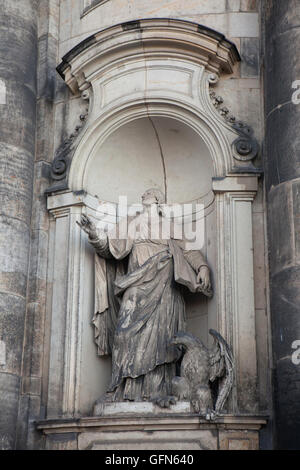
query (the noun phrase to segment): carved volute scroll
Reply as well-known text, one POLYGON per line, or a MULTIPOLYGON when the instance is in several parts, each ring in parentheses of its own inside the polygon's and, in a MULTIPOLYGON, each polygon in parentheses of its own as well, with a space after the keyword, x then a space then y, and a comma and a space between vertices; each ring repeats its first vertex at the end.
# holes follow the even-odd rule
MULTIPOLYGON (((74 154, 80 135, 86 123, 89 109, 87 105, 84 114, 80 114, 79 121, 74 130, 73 133, 69 135, 69 137, 60 144, 55 153, 54 159, 51 166, 51 177, 54 183, 47 189, 46 193, 54 193, 52 192, 63 190, 68 188, 68 175, 73 154, 74 154)), ((88 105, 89 97, 89 93, 88 89, 81 92, 81 98, 87 101, 88 105)))
MULTIPOLYGON (((253 160, 257 157, 259 150, 259 144, 255 138, 253 129, 248 125, 241 121, 237 120, 235 116, 231 114, 229 109, 224 104, 224 99, 211 89, 209 93, 213 105, 225 122, 227 122, 238 135, 238 137, 232 142, 233 158, 242 162, 249 162, 253 160)), ((211 74, 208 78, 209 84, 215 85, 218 80, 215 74, 211 74)), ((255 170, 254 166, 252 170, 255 170)))

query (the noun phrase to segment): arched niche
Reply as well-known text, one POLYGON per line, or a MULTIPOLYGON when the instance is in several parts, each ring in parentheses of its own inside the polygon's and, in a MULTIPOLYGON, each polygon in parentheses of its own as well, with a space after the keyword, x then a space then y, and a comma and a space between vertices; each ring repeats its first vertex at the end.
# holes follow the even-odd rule
MULTIPOLYGON (((81 167, 81 177, 75 166, 71 169, 70 179, 75 172, 77 176, 76 187, 88 194, 93 202, 85 207, 87 213, 98 225, 103 216, 105 221, 102 228, 111 229, 116 222, 114 214, 109 214, 107 207, 116 207, 117 215, 119 198, 125 196, 130 206, 140 204, 141 196, 146 189, 157 187, 165 194, 167 205, 179 204, 185 212, 185 223, 195 230, 196 223, 204 231, 202 252, 210 261, 212 272, 216 272, 216 217, 215 198, 212 188, 213 177, 215 171, 213 158, 209 148, 199 133, 189 125, 180 120, 169 117, 147 115, 125 123, 109 134, 104 141, 99 137, 91 147, 91 152, 85 156, 82 151, 77 153, 85 163, 81 167)), ((208 340, 208 325, 217 328, 217 290, 215 298, 208 303, 207 298, 201 295, 190 295, 186 290, 187 329, 196 334, 207 344, 208 340), (211 315, 208 321, 209 310, 211 315)), ((87 245, 89 264, 94 255, 87 245)))
POLYGON ((145 117, 130 122, 117 129, 101 144, 96 143, 86 162, 82 179, 82 189, 104 201, 111 201, 117 203, 120 195, 126 196, 129 204, 140 202, 141 194, 148 188, 157 187, 165 194, 167 203, 185 203, 202 198, 212 190, 213 164, 208 147, 203 140, 192 128, 177 120, 165 117, 145 117))
MULTIPOLYGON (((210 113, 203 111, 200 107, 190 106, 171 97, 166 101, 151 96, 146 100, 135 99, 135 97, 128 95, 125 103, 119 108, 109 107, 106 112, 97 116, 92 110, 92 116, 81 136, 75 149, 67 176, 67 187, 74 191, 85 190, 89 192, 87 180, 87 172, 91 165, 100 160, 100 152, 112 142, 116 143, 116 139, 122 139, 126 143, 124 151, 131 152, 131 156, 123 155, 122 148, 113 147, 114 157, 109 149, 110 157, 118 160, 123 168, 128 158, 134 159, 133 154, 137 154, 136 150, 129 151, 135 142, 141 154, 134 160, 137 166, 142 165, 153 173, 152 178, 161 178, 158 160, 162 161, 162 143, 164 143, 167 158, 164 178, 168 178, 168 173, 174 175, 175 165, 181 165, 187 155, 186 150, 190 151, 189 161, 200 173, 200 160, 204 161, 203 170, 207 168, 207 177, 220 177, 230 171, 232 157, 231 146, 226 133, 220 129, 219 124, 210 113), (144 155, 149 153, 152 147, 157 162, 151 167, 149 158, 147 163, 144 155), (175 149, 174 144, 177 139, 179 148, 175 149), (187 146, 183 145, 184 141, 189 141, 187 146), (178 157, 181 151, 183 158, 178 157), (158 125, 154 124, 158 119, 158 125)), ((204 102, 211 113, 211 106, 206 88, 208 85, 207 78, 202 69, 200 80, 205 91, 204 102)), ((195 199, 201 195, 201 191, 193 198, 179 198, 178 202, 195 199)), ((205 174, 202 174, 201 185, 204 189, 205 174)), ((110 159, 104 158, 103 165, 109 164, 110 159)), ((192 175, 185 175, 190 179, 192 175)), ((94 102, 91 109, 95 108, 94 102)))
MULTIPOLYGON (((239 58, 236 48, 219 33, 190 22, 167 19, 146 19, 111 27, 92 36, 79 44, 65 56, 58 69, 73 93, 89 100, 89 111, 84 130, 62 147, 53 163, 52 174, 57 183, 48 190, 48 208, 54 218, 51 225, 49 278, 53 294, 49 303, 51 321, 48 398, 47 411, 49 417, 89 414, 94 402, 105 389, 110 375, 109 359, 97 358, 93 338, 93 330, 90 323, 93 312, 93 251, 85 236, 76 224, 83 212, 96 216, 101 208, 105 212, 106 202, 116 203, 118 197, 126 188, 132 202, 148 186, 168 187, 167 198, 169 202, 205 201, 205 254, 213 271, 214 297, 208 301, 194 297, 188 299, 188 328, 208 343, 209 327, 217 328, 232 346, 236 360, 236 381, 228 407, 232 413, 255 411, 257 378, 253 270, 252 203, 257 190, 257 175, 251 161, 257 148, 253 143, 251 129, 232 123, 224 110, 217 110, 220 99, 215 99, 210 90, 223 73, 232 73, 239 58)), ((116 221, 114 214, 106 213, 113 225, 116 221)))

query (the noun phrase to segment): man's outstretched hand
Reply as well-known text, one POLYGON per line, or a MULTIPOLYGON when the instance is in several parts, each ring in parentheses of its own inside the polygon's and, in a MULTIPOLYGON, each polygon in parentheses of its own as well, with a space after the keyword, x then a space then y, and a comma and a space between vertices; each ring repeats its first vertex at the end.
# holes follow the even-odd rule
POLYGON ((89 235, 89 238, 93 239, 97 238, 97 230, 95 225, 87 215, 83 214, 81 216, 80 222, 76 221, 76 222, 80 227, 83 231, 89 235))

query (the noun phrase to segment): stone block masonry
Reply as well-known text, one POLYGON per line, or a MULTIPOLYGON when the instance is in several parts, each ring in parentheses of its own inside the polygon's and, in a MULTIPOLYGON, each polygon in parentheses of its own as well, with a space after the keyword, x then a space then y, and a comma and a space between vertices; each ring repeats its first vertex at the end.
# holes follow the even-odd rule
POLYGON ((300 367, 292 361, 293 343, 300 339, 300 283, 299 248, 299 186, 300 176, 299 153, 300 138, 298 132, 300 120, 300 106, 292 101, 293 90, 292 85, 294 81, 300 78, 300 68, 299 55, 295 46, 300 40, 300 3, 289 0, 284 2, 264 1, 265 43, 265 124, 266 128, 265 147, 265 166, 268 215, 268 227, 270 270, 270 302, 273 332, 275 420, 275 446, 280 449, 300 449, 300 402, 299 397, 300 367))
POLYGON ((30 232, 35 142, 36 100, 37 31, 37 0, 19 0, 15 2, 8 0, 0 0, 0 79, 1 85, 0 102, 2 123, 0 133, 0 173, 1 177, 0 190, 0 339, 5 345, 5 359, 0 361, 0 448, 10 449, 15 447, 17 414, 18 413, 26 299, 27 274, 30 251, 30 232))

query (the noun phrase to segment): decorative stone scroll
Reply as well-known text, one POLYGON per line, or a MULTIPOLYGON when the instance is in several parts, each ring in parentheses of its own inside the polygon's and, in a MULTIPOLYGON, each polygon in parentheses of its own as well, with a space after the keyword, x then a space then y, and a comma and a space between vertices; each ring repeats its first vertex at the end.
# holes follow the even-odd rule
MULTIPOLYGON (((72 156, 76 148, 76 142, 86 123, 88 115, 88 106, 85 113, 79 116, 80 121, 73 132, 67 139, 63 141, 56 151, 54 159, 51 166, 51 177, 54 181, 53 185, 46 190, 46 194, 66 189, 68 188, 68 184, 67 180, 71 159, 72 161, 72 156)), ((84 100, 89 100, 89 95, 88 90, 84 90, 81 95, 84 100)))
POLYGON ((240 137, 235 140, 232 145, 234 150, 233 156, 236 160, 243 161, 250 161, 256 158, 257 154, 258 154, 259 146, 257 141, 254 137, 254 133, 253 129, 249 126, 240 121, 234 123, 232 127, 239 133, 240 137))
MULTIPOLYGON (((239 137, 233 141, 232 145, 233 151, 233 156, 236 160, 245 162, 253 160, 256 158, 259 150, 259 146, 257 141, 254 136, 254 131, 250 126, 246 124, 241 121, 237 121, 234 115, 232 115, 227 107, 223 106, 224 101, 222 97, 217 95, 215 91, 210 91, 209 95, 214 106, 227 123, 229 123, 232 127, 239 135, 239 137)), ((208 80, 212 84, 218 83, 217 82, 216 76, 211 75, 208 80)))

